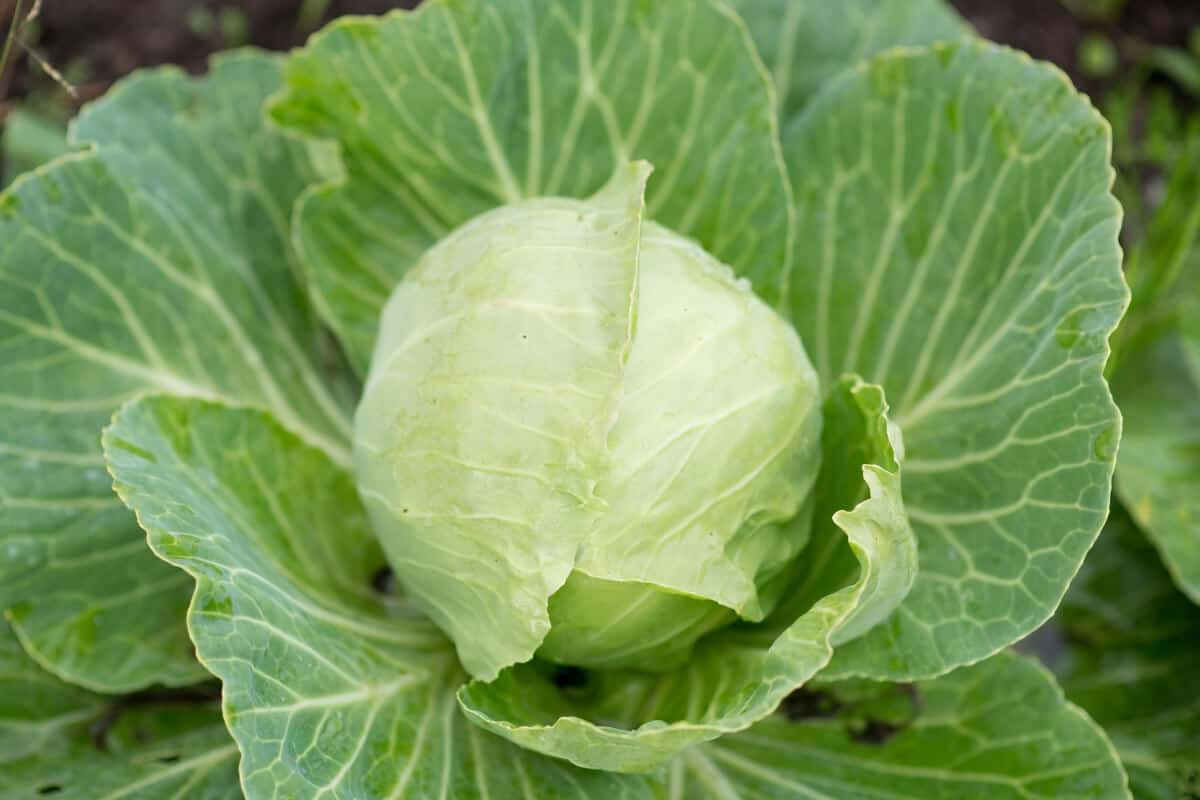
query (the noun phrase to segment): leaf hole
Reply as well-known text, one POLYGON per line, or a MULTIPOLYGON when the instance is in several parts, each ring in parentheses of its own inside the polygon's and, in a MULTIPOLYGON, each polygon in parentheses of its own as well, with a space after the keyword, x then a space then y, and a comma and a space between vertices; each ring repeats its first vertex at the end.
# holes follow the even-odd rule
POLYGON ((164 764, 172 764, 178 762, 181 757, 179 753, 171 753, 159 757, 155 760, 159 763, 164 764))
MULTIPOLYGON (((150 689, 115 698, 99 717, 90 726, 88 732, 93 747, 100 752, 109 752, 108 735, 129 710, 141 708, 194 707, 210 706, 221 697, 220 683, 210 682, 189 687, 174 689, 150 689)), ((131 732, 135 741, 144 744, 154 738, 152 732, 139 725, 133 725, 131 732)))
POLYGON ((39 796, 47 796, 60 793, 64 788, 58 784, 47 784, 38 787, 36 791, 39 796))
POLYGON ((795 722, 811 719, 826 719, 834 717, 845 707, 830 693, 801 688, 794 691, 786 697, 782 705, 784 713, 789 720, 795 722))
POLYGON ((372 589, 378 593, 386 595, 394 595, 396 592, 396 581, 394 573, 390 567, 384 566, 375 572, 370 581, 372 589))
POLYGON ((874 719, 867 719, 862 726, 852 730, 850 734, 851 738, 860 743, 876 745, 882 745, 896 735, 904 726, 874 719))

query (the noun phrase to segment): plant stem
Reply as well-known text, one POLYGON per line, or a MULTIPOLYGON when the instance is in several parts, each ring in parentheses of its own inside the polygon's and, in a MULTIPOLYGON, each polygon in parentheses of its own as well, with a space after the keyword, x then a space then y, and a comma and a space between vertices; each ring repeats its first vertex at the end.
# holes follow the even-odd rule
POLYGON ((12 14, 7 35, 2 50, 0 50, 0 78, 2 78, 6 70, 11 50, 22 22, 22 17, 24 0, 16 0, 15 4, 12 10, 12 14))

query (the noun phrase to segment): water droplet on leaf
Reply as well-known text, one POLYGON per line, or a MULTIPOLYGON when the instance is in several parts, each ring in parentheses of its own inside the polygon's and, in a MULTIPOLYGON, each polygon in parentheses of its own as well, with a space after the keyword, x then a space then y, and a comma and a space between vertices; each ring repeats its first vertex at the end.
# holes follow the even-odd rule
POLYGON ((47 559, 47 549, 45 543, 40 539, 28 536, 17 536, 6 541, 0 551, 4 557, 0 561, 0 578, 9 579, 15 578, 37 569, 44 565, 47 559))

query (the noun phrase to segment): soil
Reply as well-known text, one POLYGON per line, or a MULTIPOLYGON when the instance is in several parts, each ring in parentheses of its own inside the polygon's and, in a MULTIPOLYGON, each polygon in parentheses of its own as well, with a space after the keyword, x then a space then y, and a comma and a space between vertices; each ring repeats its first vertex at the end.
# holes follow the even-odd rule
MULTIPOLYGON (((303 0, 43 0, 35 25, 34 51, 70 79, 82 102, 102 94, 113 81, 141 66, 173 63, 193 72, 202 72, 210 53, 238 44, 251 44, 270 49, 287 49, 302 44, 311 31, 300 28, 303 0), (218 23, 223 10, 235 10, 239 29, 233 42, 218 23), (197 23, 207 9, 212 31, 204 32, 197 23), (81 80, 72 80, 71 68, 77 65, 84 75, 81 80)), ((41 70, 29 68, 28 59, 18 48, 7 81, 0 76, 0 100, 18 99, 45 85, 48 79, 41 70)), ((320 23, 347 14, 377 14, 391 9, 416 6, 417 0, 310 0, 311 7, 325 6, 320 23)), ((16 0, 0 0, 0 23, 5 32, 16 0)), ((33 2, 25 0, 24 7, 29 9, 33 2)))
POLYGON ((1037 58, 1053 62, 1069 73, 1078 87, 1094 96, 1108 88, 1108 81, 1089 78, 1078 67, 1080 44, 1088 33, 1101 33, 1116 45, 1121 59, 1113 77, 1120 78, 1127 69, 1143 60, 1146 49, 1155 44, 1186 48, 1190 31, 1200 27, 1200 0, 1124 0, 1122 10, 1111 19, 1092 18, 1078 10, 1090 4, 1088 0, 951 0, 952 5, 986 38, 1023 50, 1037 58))
MULTIPOLYGON (((304 0, 42 0, 39 17, 32 31, 34 50, 65 75, 77 89, 77 103, 99 95, 117 78, 141 66, 173 62, 193 71, 202 71, 209 54, 232 44, 218 23, 206 32, 196 24, 197 16, 218 19, 222 9, 236 9, 237 39, 271 49, 285 49, 302 44, 310 31, 299 28, 304 0)), ((1054 62, 1070 73, 1080 87, 1093 93, 1103 91, 1105 82, 1088 78, 1076 68, 1080 43, 1089 30, 1106 34, 1117 46, 1124 66, 1136 61, 1148 43, 1183 46, 1191 30, 1200 25, 1200 0, 1125 0, 1123 11, 1113 20, 1088 20, 1086 15, 1068 8, 1096 4, 1096 0, 950 0, 982 35, 1054 62)), ((19 99, 51 83, 42 70, 33 68, 19 48, 6 76, 0 76, 0 102, 19 99)), ((416 5, 419 0, 307 0, 311 7, 325 6, 321 22, 346 14, 373 13, 416 5)), ((17 0, 0 0, 0 18, 4 31, 17 0)), ((34 0, 23 0, 28 9, 34 0)))

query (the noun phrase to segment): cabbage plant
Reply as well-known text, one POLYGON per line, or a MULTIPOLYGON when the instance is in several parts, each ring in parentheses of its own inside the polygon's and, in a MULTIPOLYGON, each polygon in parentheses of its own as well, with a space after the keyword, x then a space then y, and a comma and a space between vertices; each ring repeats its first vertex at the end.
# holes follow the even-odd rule
POLYGON ((162 68, 131 76, 73 121, 72 152, 21 178, 0 197, 0 599, 10 628, 0 632, 0 797, 496 798, 839 797, 1128 797, 1127 777, 1108 738, 1035 663, 1005 650, 1051 617, 1106 519, 1121 422, 1104 377, 1109 337, 1126 307, 1107 124, 1058 70, 977 38, 936 0, 856 0, 850 3, 696 0, 433 0, 416 11, 340 20, 290 55, 226 54, 200 79, 162 68))

